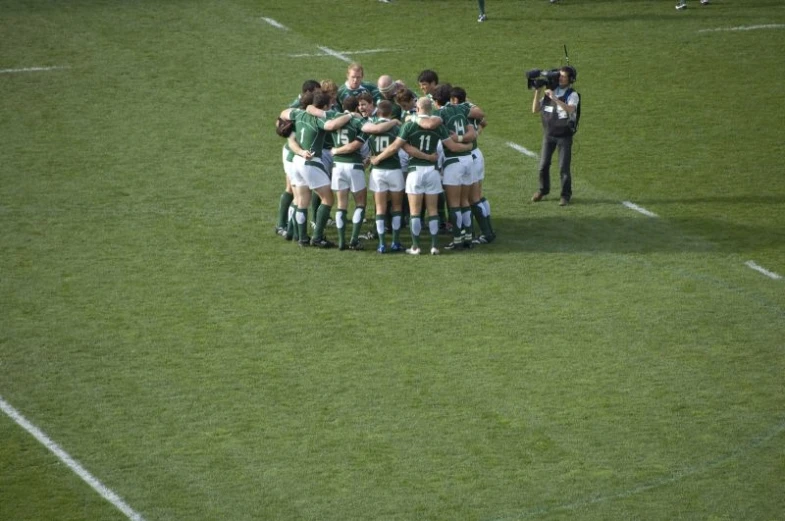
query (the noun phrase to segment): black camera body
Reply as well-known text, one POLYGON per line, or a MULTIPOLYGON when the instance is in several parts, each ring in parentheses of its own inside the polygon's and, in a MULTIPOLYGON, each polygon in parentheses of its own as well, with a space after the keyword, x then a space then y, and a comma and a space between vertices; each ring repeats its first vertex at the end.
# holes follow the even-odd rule
POLYGON ((554 69, 546 70, 534 69, 526 71, 527 85, 527 89, 537 89, 542 87, 546 87, 552 90, 557 88, 559 85, 560 69, 556 68, 554 69))

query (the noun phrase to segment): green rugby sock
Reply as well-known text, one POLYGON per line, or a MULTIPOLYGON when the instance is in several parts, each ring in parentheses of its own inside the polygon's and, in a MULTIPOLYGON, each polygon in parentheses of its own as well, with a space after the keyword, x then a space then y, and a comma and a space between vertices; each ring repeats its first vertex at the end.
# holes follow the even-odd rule
POLYGON ((338 244, 339 248, 343 248, 345 244, 346 226, 346 222, 347 210, 343 209, 337 209, 336 212, 336 223, 338 238, 338 244))
POLYGON ((294 198, 293 194, 285 191, 280 196, 278 211, 278 228, 286 228, 289 214, 289 208, 292 203, 294 198))
POLYGON ((315 221, 316 225, 314 231, 314 238, 318 240, 324 238, 326 223, 330 216, 331 209, 331 205, 326 205, 322 203, 318 208, 315 221))
POLYGON ((353 215, 352 222, 352 228, 351 241, 355 242, 359 241, 359 237, 361 230, 365 217, 365 210, 366 210, 364 206, 357 206, 353 215))

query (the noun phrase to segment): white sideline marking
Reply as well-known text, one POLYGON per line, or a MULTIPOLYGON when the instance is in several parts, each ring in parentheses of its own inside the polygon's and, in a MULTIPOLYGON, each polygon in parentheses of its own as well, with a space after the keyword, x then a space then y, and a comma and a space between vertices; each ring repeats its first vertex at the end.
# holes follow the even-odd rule
POLYGON ((764 275, 775 280, 782 279, 782 276, 776 273, 767 270, 754 262, 754 261, 750 260, 745 263, 745 265, 754 270, 759 272, 764 275))
POLYGON ((730 31, 748 31, 752 30, 775 29, 780 29, 785 28, 785 24, 765 24, 761 25, 741 26, 723 28, 703 29, 696 31, 699 33, 709 32, 730 31))
POLYGON ((262 17, 262 20, 271 25, 279 29, 287 31, 289 30, 287 27, 273 19, 270 18, 262 17))
POLYGON ((60 66, 53 66, 51 67, 31 67, 27 68, 7 69, 0 69, 0 74, 18 73, 31 72, 36 72, 49 71, 65 69, 68 67, 60 66))
POLYGON ((0 396, 0 409, 15 422, 53 453, 67 466, 104 498, 127 516, 132 521, 144 521, 143 517, 136 512, 115 493, 106 487, 71 457, 44 433, 26 419, 0 396))
POLYGON ((534 159, 539 158, 537 154, 529 150, 524 147, 512 142, 507 142, 506 144, 510 147, 519 152, 529 157, 536 158, 534 159))
POLYGON ((622 204, 626 207, 636 211, 647 216, 652 217, 658 217, 656 214, 642 207, 628 201, 623 201, 622 204))
POLYGON ((321 50, 329 55, 337 58, 350 64, 352 60, 345 55, 327 47, 321 46, 316 46, 321 50))
MULTIPOLYGON (((398 50, 392 49, 366 49, 368 50, 350 51, 342 51, 338 54, 344 55, 367 54, 386 52, 395 52, 398 50)), ((310 57, 329 56, 333 55, 325 51, 320 53, 313 53, 291 54, 287 55, 290 57, 310 57)))

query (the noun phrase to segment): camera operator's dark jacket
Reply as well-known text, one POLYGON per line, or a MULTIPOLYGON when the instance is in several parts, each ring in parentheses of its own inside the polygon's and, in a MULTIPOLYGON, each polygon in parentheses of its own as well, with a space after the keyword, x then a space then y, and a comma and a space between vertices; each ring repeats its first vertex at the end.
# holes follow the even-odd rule
MULTIPOLYGON (((557 104, 552 100, 546 96, 541 100, 541 116, 544 133, 551 137, 568 137, 573 135, 577 130, 577 123, 576 118, 571 117, 569 113, 566 114, 567 117, 559 117, 559 112, 557 104)), ((566 104, 569 97, 574 90, 568 87, 563 95, 557 98, 566 104)))

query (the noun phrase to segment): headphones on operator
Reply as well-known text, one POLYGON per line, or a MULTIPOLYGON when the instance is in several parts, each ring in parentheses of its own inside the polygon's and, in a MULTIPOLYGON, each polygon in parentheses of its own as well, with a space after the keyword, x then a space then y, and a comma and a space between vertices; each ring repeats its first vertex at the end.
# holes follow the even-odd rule
POLYGON ((567 71, 570 84, 574 83, 577 79, 577 70, 572 66, 568 65, 562 68, 562 69, 566 71, 567 71))

